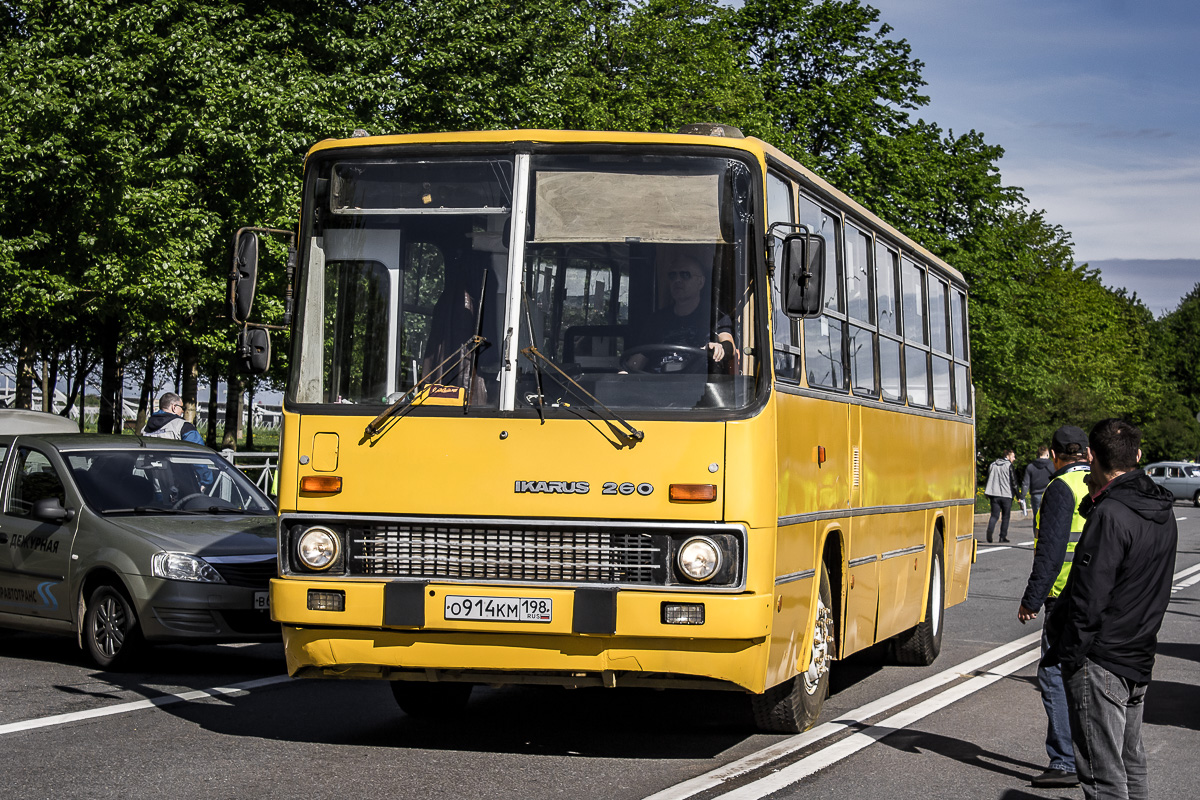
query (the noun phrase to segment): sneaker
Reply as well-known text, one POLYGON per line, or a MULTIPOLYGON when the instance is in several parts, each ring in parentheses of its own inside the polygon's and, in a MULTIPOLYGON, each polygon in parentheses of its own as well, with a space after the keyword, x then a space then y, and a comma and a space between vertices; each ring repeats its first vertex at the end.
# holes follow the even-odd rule
POLYGON ((988 543, 992 543, 993 541, 993 537, 990 535, 987 536, 987 541, 988 543))
POLYGON ((1009 539, 1005 537, 1003 537, 999 539, 1000 544, 1001 543, 1009 543, 1009 539))
POLYGON ((1052 768, 1045 771, 1045 772, 1031 779, 1031 786, 1041 788, 1069 788, 1079 786, 1079 781, 1076 773, 1052 768))

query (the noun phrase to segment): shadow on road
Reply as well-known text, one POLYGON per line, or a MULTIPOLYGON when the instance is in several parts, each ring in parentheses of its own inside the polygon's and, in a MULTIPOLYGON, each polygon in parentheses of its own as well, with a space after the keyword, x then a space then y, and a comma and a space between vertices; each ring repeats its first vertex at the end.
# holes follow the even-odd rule
MULTIPOLYGON (((903 729, 895 732, 882 739, 880 743, 908 753, 919 754, 927 752, 935 753, 973 767, 1027 782, 1042 771, 1043 767, 984 749, 969 741, 916 730, 903 729)), ((1042 797, 1039 795, 1017 795, 1005 794, 1004 797, 1023 797, 1027 796, 1042 797)))
MULTIPOLYGON (((1195 710, 1200 707, 1200 686, 1169 681, 1152 680, 1146 695, 1143 723, 1149 724, 1182 728, 1193 730, 1200 730, 1200 719, 1195 710)), ((1197 661, 1195 651, 1200 649, 1198 645, 1180 645, 1193 649, 1192 659, 1197 661)))

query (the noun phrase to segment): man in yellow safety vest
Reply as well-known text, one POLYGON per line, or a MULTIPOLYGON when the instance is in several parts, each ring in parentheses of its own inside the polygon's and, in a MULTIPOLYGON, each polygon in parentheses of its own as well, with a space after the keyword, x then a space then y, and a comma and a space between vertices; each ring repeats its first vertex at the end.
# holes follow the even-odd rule
MULTIPOLYGON (((1079 514, 1079 505, 1089 493, 1084 481, 1091 468, 1087 434, 1076 426, 1064 425, 1054 432, 1051 453, 1055 471, 1046 487, 1034 524, 1037 533, 1032 569, 1018 612, 1018 619, 1023 623, 1035 618, 1044 604, 1047 618, 1066 582, 1072 565, 1072 556, 1086 520, 1079 514)), ((1078 784, 1065 689, 1058 665, 1050 667, 1039 666, 1037 677, 1048 719, 1046 748, 1050 763, 1046 771, 1032 780, 1033 786, 1041 788, 1071 787, 1078 784)), ((1043 627, 1042 652, 1044 657, 1049 644, 1043 627)))

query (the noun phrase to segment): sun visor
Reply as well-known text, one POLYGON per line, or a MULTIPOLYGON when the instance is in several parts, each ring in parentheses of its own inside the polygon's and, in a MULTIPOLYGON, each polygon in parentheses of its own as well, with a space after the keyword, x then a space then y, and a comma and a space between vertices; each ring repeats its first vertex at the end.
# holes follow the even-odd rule
POLYGON ((578 242, 721 243, 719 175, 671 175, 600 172, 563 172, 541 171, 536 173, 534 243, 578 242))

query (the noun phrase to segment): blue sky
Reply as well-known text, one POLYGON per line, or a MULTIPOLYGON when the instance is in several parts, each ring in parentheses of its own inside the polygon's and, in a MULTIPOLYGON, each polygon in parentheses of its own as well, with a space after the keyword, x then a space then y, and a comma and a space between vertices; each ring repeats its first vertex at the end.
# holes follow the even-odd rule
POLYGON ((932 101, 916 114, 960 134, 975 128, 1007 151, 999 166, 1006 184, 1023 187, 1033 209, 1045 209, 1048 219, 1072 233, 1077 260, 1100 268, 1105 283, 1134 290, 1157 314, 1169 309, 1200 280, 1200 2, 1188 0, 868 0, 895 31, 890 35, 910 42, 913 57, 924 62, 925 92, 932 101))

